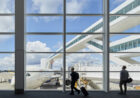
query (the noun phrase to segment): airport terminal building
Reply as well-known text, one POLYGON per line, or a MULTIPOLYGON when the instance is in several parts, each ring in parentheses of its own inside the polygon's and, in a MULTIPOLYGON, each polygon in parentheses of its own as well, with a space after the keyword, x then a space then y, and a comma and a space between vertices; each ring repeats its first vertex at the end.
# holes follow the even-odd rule
POLYGON ((140 91, 140 0, 0 0, 0 70, 0 91, 15 91, 15 93, 24 93, 24 91, 60 91, 65 92, 70 91, 71 87, 69 82, 71 79, 70 75, 72 66, 79 74, 79 78, 77 88, 84 86, 87 90, 92 92, 97 91, 109 92, 112 91, 119 91, 120 73, 123 65, 126 66, 130 76, 133 78, 133 82, 128 84, 128 91, 140 91))

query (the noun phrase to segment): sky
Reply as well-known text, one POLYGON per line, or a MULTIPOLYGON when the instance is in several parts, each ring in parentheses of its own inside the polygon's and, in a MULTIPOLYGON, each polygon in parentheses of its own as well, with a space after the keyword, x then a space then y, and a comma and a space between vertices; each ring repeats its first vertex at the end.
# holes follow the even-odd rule
MULTIPOLYGON (((27 35, 26 38, 26 51, 35 52, 56 52, 59 48, 63 46, 63 36, 61 35, 44 35, 46 36, 40 35, 27 35)), ((34 16, 27 16, 26 19, 26 31, 29 32, 46 32, 51 33, 56 32, 63 33, 63 17, 61 16, 44 16, 40 17, 34 16)), ((102 5, 103 1, 101 0, 66 0, 66 13, 71 14, 69 13, 80 14, 101 14, 103 13, 103 9, 102 5)), ((37 13, 35 14, 42 13, 48 13, 63 14, 63 0, 26 0, 26 13, 37 13)), ((102 16, 67 16, 66 19, 66 33, 70 32, 74 33, 83 31, 94 23, 100 19, 102 19, 102 16)), ((14 52, 15 48, 14 39, 14 35, 0 35, 0 51, 3 52, 14 52)), ((71 54, 66 58, 70 58, 66 61, 68 62, 68 66, 72 65, 71 62, 82 61, 86 58, 84 57, 90 57, 87 59, 91 60, 95 60, 100 61, 101 66, 102 64, 102 55, 98 54, 98 57, 97 54, 71 54)), ((0 32, 14 32, 14 17, 10 16, 0 16, 0 32)), ((5 66, 0 69, 5 69, 13 67, 14 69, 14 54, 0 54, 0 66, 5 66)), ((14 13, 14 0, 0 0, 0 13, 14 13)), ((40 64, 40 59, 42 58, 46 58, 51 55, 49 54, 27 54, 27 65, 36 65, 40 64)), ((110 0, 110 11, 111 11, 121 4, 128 0, 110 0)), ((125 33, 129 32, 133 32, 135 33, 140 31, 140 25, 136 26, 128 29, 122 32, 125 33)), ((129 35, 115 35, 110 37, 110 42, 112 42, 128 36, 131 36, 129 35)), ((58 60, 56 60, 54 64, 55 67, 59 67, 63 63, 58 60)), ((71 39, 75 37, 74 35, 68 35, 67 34, 66 39, 67 42, 71 40, 71 39)), ((90 49, 84 48, 85 49, 79 51, 91 51, 90 49)))

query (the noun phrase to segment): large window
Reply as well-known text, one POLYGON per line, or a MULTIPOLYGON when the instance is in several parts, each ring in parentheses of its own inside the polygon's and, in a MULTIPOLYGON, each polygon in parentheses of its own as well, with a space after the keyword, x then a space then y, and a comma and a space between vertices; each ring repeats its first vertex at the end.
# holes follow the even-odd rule
POLYGON ((102 6, 103 8, 102 0, 86 0, 88 1, 82 0, 65 0, 65 4, 63 0, 26 0, 26 14, 27 12, 26 21, 26 78, 26 89, 30 89, 59 90, 64 90, 62 89, 70 90, 70 84, 64 87, 64 80, 70 80, 70 68, 74 67, 76 71, 80 73, 80 78, 79 85, 86 85, 88 90, 103 90, 103 62, 102 63, 103 57, 103 17, 103 11, 102 6), (101 74, 98 79, 97 74, 101 74), (91 10, 96 8, 99 10, 91 10), (88 84, 84 83, 87 81, 88 84), (94 76, 92 79, 92 74, 94 76))
POLYGON ((14 90, 15 73, 15 21, 14 17, 15 19, 14 13, 15 15, 15 8, 14 10, 15 5, 15 1, 13 0, 0 0, 0 7, 1 5, 0 12, 0 90, 14 90))
POLYGON ((110 45, 109 43, 110 51, 110 56, 109 54, 110 60, 110 90, 119 90, 119 85, 118 87, 120 75, 120 70, 121 70, 123 65, 126 65, 129 72, 130 77, 132 77, 134 81, 133 82, 128 84, 128 90, 139 90, 140 82, 140 80, 138 76, 140 72, 139 67, 140 69, 140 62, 139 58, 140 54, 139 47, 140 37, 139 33, 140 33, 140 16, 139 10, 140 4, 140 0, 110 0, 110 17, 109 21, 110 33, 110 45))
POLYGON ((140 86, 140 81, 139 77, 140 69, 140 24, 140 0, 20 0, 25 3, 18 4, 21 3, 17 0, 0 0, 0 47, 0 90, 9 90, 14 89, 14 84, 16 89, 35 90, 59 90, 61 91, 70 90, 70 83, 66 83, 66 80, 71 80, 70 75, 71 69, 73 66, 80 76, 77 87, 84 86, 90 91, 113 90, 119 90, 119 83, 120 71, 123 65, 126 65, 130 75, 134 80, 132 83, 128 84, 128 90, 139 90, 140 86), (21 81, 22 87, 17 82, 21 81), (20 8, 16 11, 15 8, 20 8), (110 9, 106 10, 108 6, 110 9))

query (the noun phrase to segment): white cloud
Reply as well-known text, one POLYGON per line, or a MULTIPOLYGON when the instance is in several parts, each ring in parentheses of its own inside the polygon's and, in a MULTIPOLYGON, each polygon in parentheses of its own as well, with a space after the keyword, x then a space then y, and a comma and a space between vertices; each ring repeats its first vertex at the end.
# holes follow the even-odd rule
POLYGON ((102 58, 101 58, 100 54, 95 54, 83 53, 79 54, 81 53, 77 54, 79 53, 75 54, 73 54, 67 55, 67 57, 66 61, 68 66, 73 66, 73 64, 82 63, 87 63, 92 62, 97 63, 101 63, 102 58))
POLYGON ((7 40, 13 36, 9 35, 0 35, 0 43, 1 43, 7 40))
POLYGON ((62 10, 62 4, 63 0, 32 0, 33 4, 33 9, 34 11, 38 11, 40 13, 57 13, 62 10))
POLYGON ((68 0, 67 5, 67 13, 82 13, 83 10, 86 4, 86 2, 89 0, 68 0))
POLYGON ((55 49, 55 50, 63 47, 63 43, 60 41, 58 41, 56 45, 52 47, 55 49))
POLYGON ((4 58, 0 58, 0 66, 14 66, 14 57, 15 57, 13 53, 12 55, 3 57, 4 58))
MULTIPOLYGON (((67 7, 66 11, 67 9, 67 13, 73 13, 78 14, 83 12, 83 10, 87 5, 88 0, 68 0, 67 4, 66 8, 67 7)), ((69 20, 74 20, 80 17, 76 16, 72 16, 74 17, 68 17, 69 20)))
MULTIPOLYGON (((14 18, 9 16, 0 16, 0 32, 13 32, 14 30, 14 18)), ((0 0, 0 13, 11 13, 12 11, 12 7, 11 9, 12 5, 11 6, 12 2, 15 2, 12 0, 0 0)), ((0 41, 4 41, 12 37, 10 36, 0 36, 0 41)))
POLYGON ((0 0, 0 13, 11 13, 11 7, 8 5, 12 4, 10 3, 14 1, 12 0, 0 0))
POLYGON ((39 53, 41 54, 27 54, 26 57, 27 61, 26 59, 27 65, 36 65, 40 64, 41 58, 48 58, 50 54, 45 54, 39 53))
MULTIPOLYGON (((33 6, 32 4, 32 8, 33 12, 36 11, 39 13, 63 13, 63 0, 32 0, 33 6)), ((89 0, 67 0, 66 5, 67 9, 67 13, 82 13, 83 9, 87 6, 87 1, 89 0)), ((55 20, 60 18, 57 17, 41 17, 47 22, 55 20)), ((76 17, 68 17, 68 19, 74 19, 72 20, 79 18, 75 16, 76 17)), ((39 19, 35 19, 37 23, 38 20, 39 19)))
MULTIPOLYGON (((39 41, 36 41, 32 42, 27 42, 27 44, 26 48, 28 52, 49 52, 52 50, 48 47, 47 47, 46 43, 44 43, 39 41)), ((41 57, 42 58, 46 58, 51 54, 27 54, 27 64, 33 65, 36 64, 40 64, 41 57)))
POLYGON ((26 46, 27 51, 34 52, 50 52, 52 50, 48 47, 47 47, 46 43, 43 43, 39 41, 35 41, 33 42, 27 42, 27 48, 26 46))
MULTIPOLYGON (((33 12, 36 11, 39 13, 61 13, 62 11, 62 6, 63 0, 32 0, 32 4, 33 2, 32 7, 33 12)), ((47 22, 52 21, 60 18, 56 17, 40 17, 42 18, 47 22)), ((36 20, 36 22, 37 22, 39 18, 34 20, 36 20)))
MULTIPOLYGON (((35 51, 33 52, 38 51, 44 51, 42 52, 47 51, 48 52, 52 50, 46 46, 48 45, 46 45, 46 44, 39 41, 34 41, 36 42, 28 42, 27 45, 27 50, 30 51, 35 51)), ((40 64, 41 57, 42 58, 49 58, 47 57, 51 55, 49 54, 27 54, 26 57, 27 61, 27 65, 35 65, 40 64)), ((0 58, 0 65, 1 67, 10 66, 14 66, 14 53, 13 55, 2 57, 4 58, 0 58)))
POLYGON ((14 18, 10 16, 0 16, 0 32, 13 32, 14 30, 14 18))

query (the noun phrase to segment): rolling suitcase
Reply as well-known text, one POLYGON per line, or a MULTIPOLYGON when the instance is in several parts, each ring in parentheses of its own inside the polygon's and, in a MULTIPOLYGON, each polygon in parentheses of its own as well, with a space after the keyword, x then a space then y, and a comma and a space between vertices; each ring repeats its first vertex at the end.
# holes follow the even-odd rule
POLYGON ((81 88, 81 92, 82 92, 84 96, 88 96, 88 93, 86 89, 84 88, 86 87, 81 87, 80 90, 81 88))

